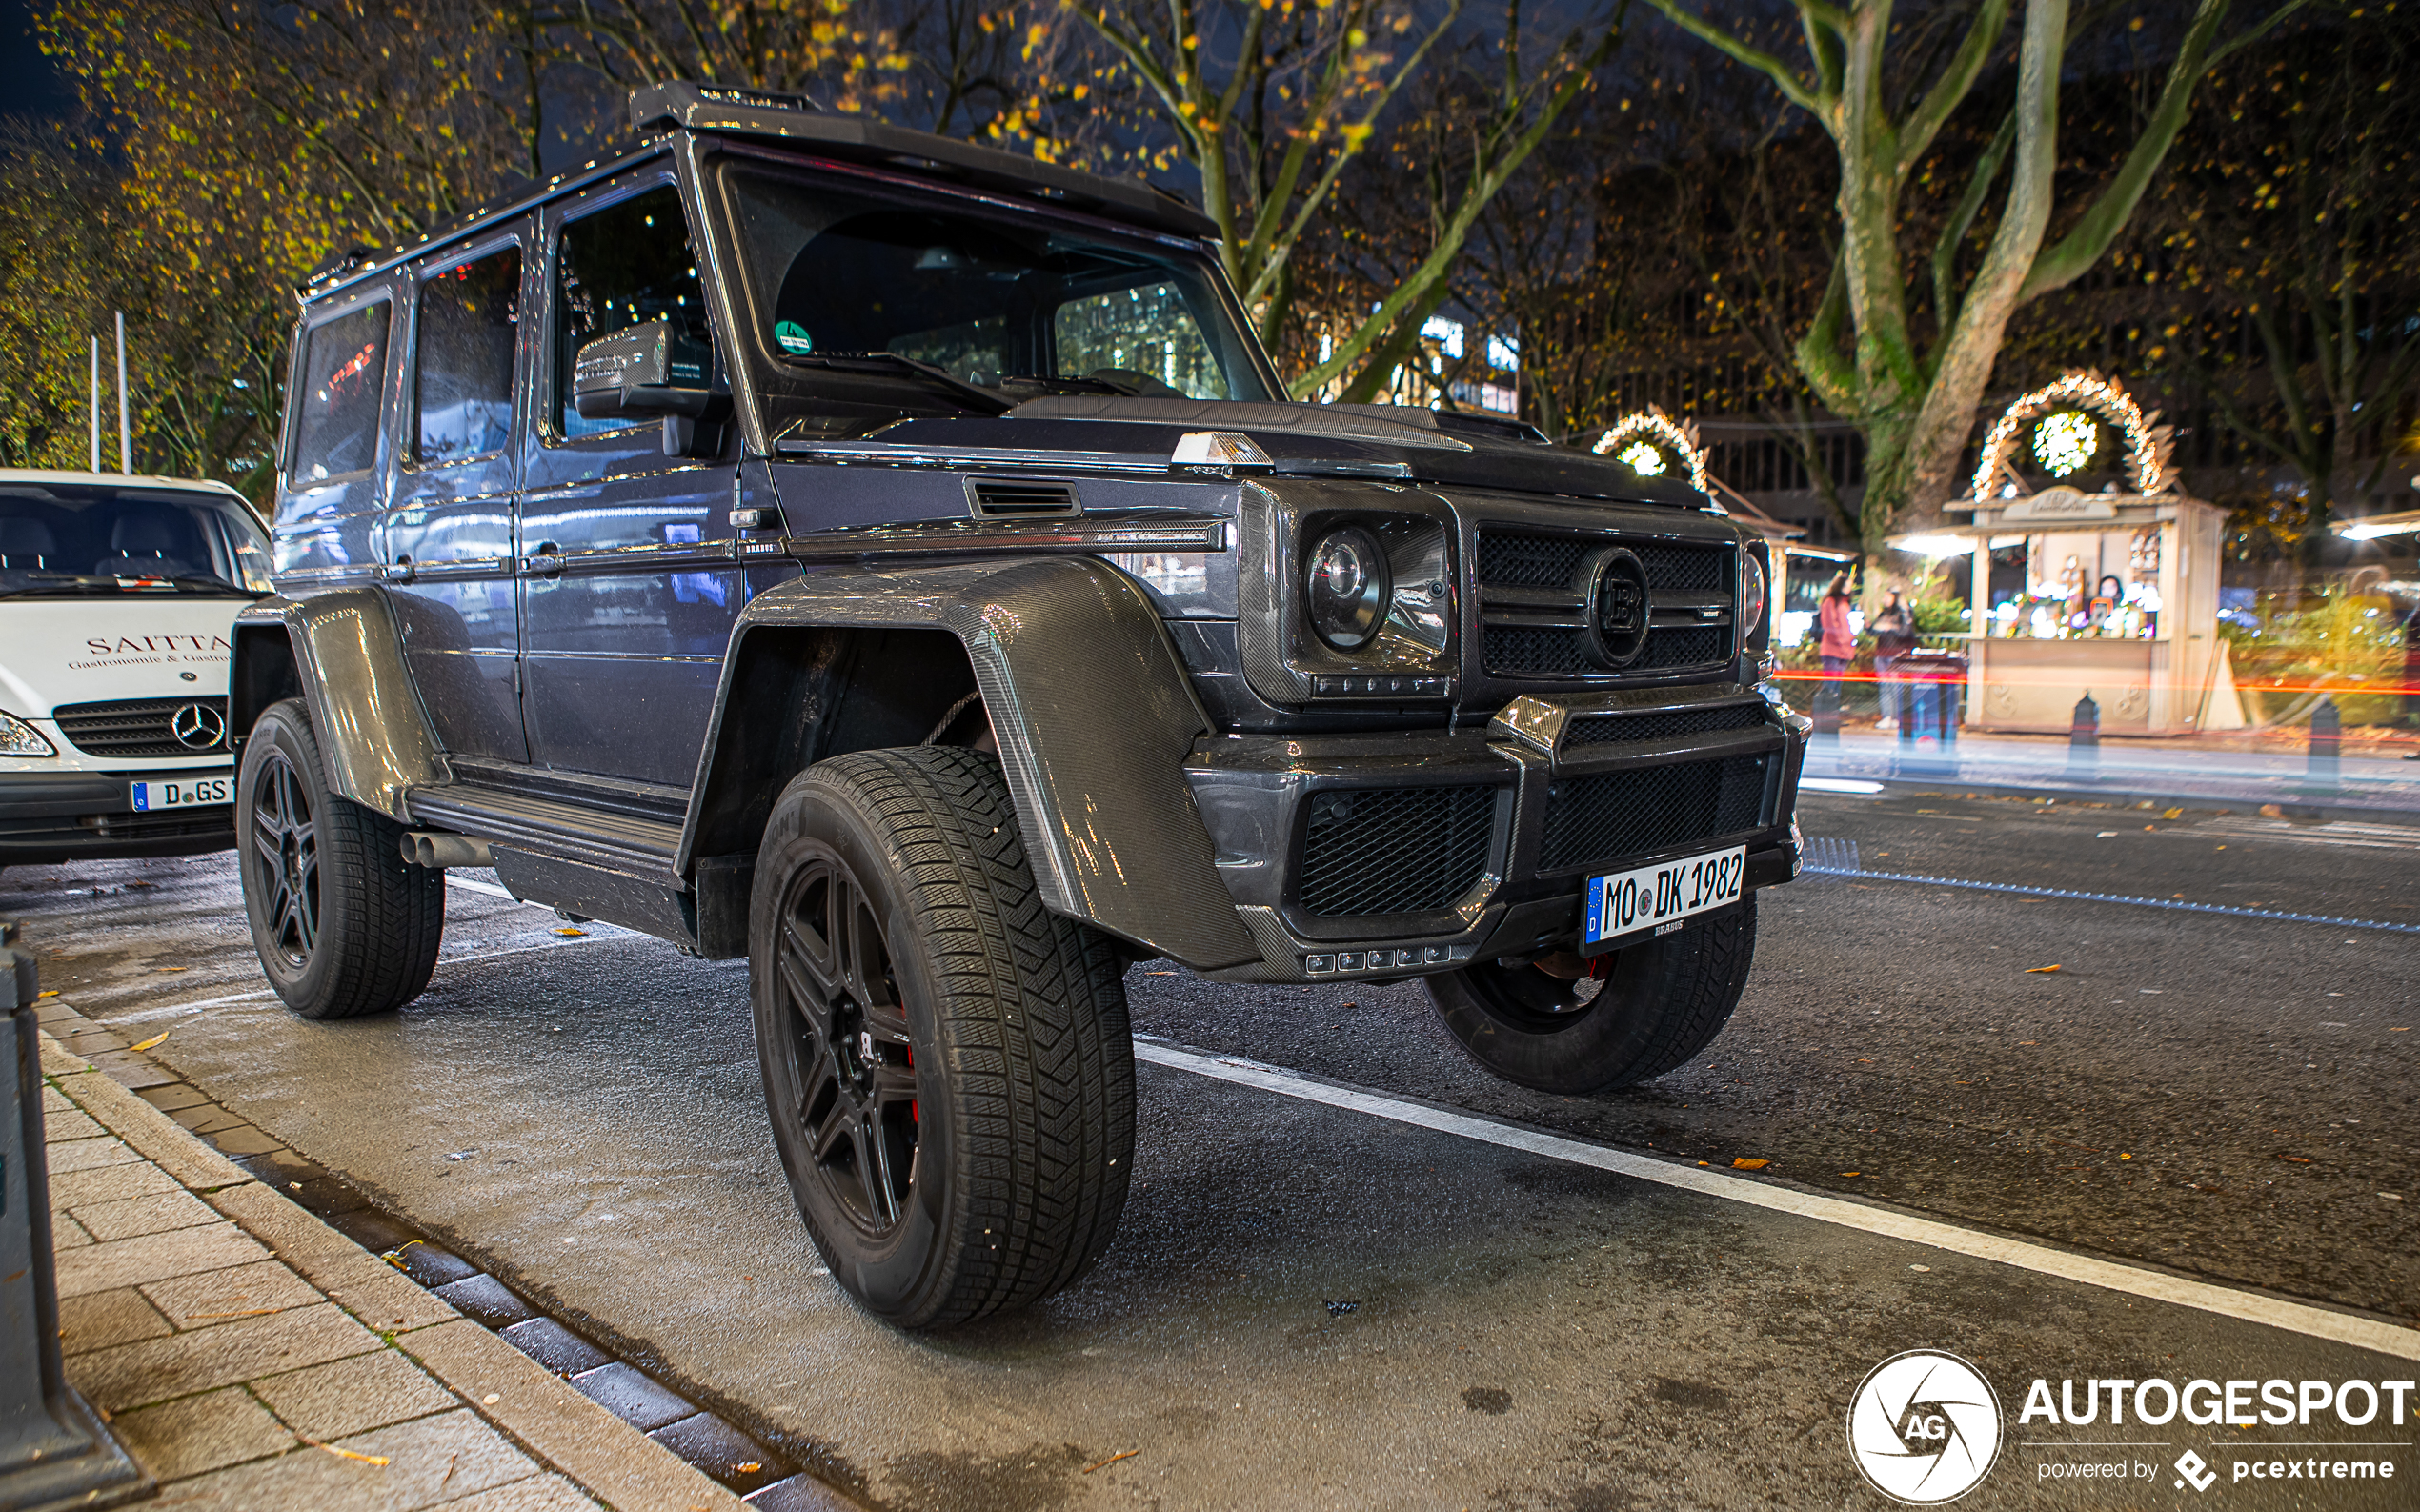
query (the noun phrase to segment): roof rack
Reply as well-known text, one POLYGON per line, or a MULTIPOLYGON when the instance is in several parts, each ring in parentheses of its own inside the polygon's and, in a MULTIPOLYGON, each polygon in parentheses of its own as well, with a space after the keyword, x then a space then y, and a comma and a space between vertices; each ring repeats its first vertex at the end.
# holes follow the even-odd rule
POLYGON ((1106 218, 1194 238, 1217 237, 1218 224, 1172 192, 1144 182, 1107 178, 991 148, 894 126, 863 115, 827 111, 801 96, 677 81, 634 89, 630 97, 630 122, 641 133, 679 130, 772 138, 800 145, 826 155, 1093 212, 1106 218))

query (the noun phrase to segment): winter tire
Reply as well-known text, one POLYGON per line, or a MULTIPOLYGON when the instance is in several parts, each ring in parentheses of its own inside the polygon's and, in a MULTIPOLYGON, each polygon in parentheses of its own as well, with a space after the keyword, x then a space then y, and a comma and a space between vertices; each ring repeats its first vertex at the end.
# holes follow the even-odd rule
POLYGON ((406 863, 399 853, 402 824, 327 791, 320 749, 304 704, 290 698, 265 710, 245 744, 235 793, 239 861, 246 910, 257 955, 272 988, 294 1013, 311 1019, 344 1018, 394 1010, 417 998, 429 982, 442 938, 444 874, 406 863))
POLYGON ((1107 1247, 1126 1197, 1134 1132, 1134 1070, 1120 960, 1108 937, 1043 909, 998 758, 962 748, 930 746, 853 754, 817 764, 791 782, 775 807, 755 869, 750 925, 752 996, 770 1118, 794 1197, 817 1250, 842 1286, 873 1314, 906 1329, 938 1328, 1025 1306, 1080 1279, 1107 1247))
POLYGON ((1474 1059, 1500 1078, 1536 1090, 1571 1095, 1606 1091, 1645 1080, 1684 1065, 1716 1037, 1735 1008, 1750 968, 1756 927, 1755 898, 1750 895, 1738 907, 1672 934, 1610 952, 1601 978, 1563 981, 1528 965, 1510 966, 1489 961, 1425 979, 1430 998, 1449 1031, 1474 1059))

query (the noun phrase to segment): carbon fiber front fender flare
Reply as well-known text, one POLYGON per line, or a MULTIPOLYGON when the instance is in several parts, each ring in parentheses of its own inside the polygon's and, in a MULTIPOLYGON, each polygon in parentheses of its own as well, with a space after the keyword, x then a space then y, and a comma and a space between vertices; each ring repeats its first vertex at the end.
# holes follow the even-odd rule
POLYGON ((738 763, 717 759, 736 723, 730 702, 745 675, 752 638, 793 630, 944 630, 962 644, 992 724, 1030 860, 1047 907, 1199 969, 1220 969, 1260 958, 1213 864, 1213 848, 1182 772, 1190 749, 1210 728, 1180 658, 1151 604, 1130 578, 1091 557, 1018 557, 891 569, 842 567, 809 574, 755 595, 738 618, 716 696, 716 711, 676 865, 686 873, 698 841, 699 816, 719 810, 731 796, 713 791, 738 763))

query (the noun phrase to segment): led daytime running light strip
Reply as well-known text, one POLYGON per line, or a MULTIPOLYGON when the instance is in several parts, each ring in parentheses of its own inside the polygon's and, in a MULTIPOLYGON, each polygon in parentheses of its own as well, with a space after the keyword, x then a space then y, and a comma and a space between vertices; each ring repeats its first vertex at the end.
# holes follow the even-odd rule
POLYGON ((1698 440, 1695 424, 1676 422, 1658 406, 1650 406, 1646 410, 1626 414, 1607 430, 1592 449, 1597 454, 1615 454, 1626 441, 1644 437, 1661 441, 1678 454, 1687 462, 1691 486, 1702 494, 1710 494, 1704 451, 1698 440))
POLYGON ((2167 467, 2169 443, 2168 428, 2155 426, 2156 413, 2147 416, 2119 385, 2090 371, 2068 373, 2021 397, 2005 412, 1986 435, 1970 487, 1970 496, 1979 501, 1986 499, 2014 450, 2018 434, 2028 422, 2054 411, 2078 408, 2093 412, 2122 432, 2136 493, 2147 495, 2160 492, 2175 483, 2167 467))

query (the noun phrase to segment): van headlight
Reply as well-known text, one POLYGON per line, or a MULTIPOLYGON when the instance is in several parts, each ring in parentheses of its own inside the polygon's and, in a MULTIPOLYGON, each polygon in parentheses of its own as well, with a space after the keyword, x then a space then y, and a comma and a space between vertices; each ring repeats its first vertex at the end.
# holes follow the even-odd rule
POLYGON ((58 754, 51 744, 32 724, 0 711, 0 756, 24 757, 50 757, 58 754))
POLYGON ((1306 556, 1304 591, 1310 624, 1322 642, 1340 652, 1357 652, 1368 646, 1378 635, 1386 620, 1393 594, 1390 567, 1376 534, 1361 525, 1344 525, 1332 530, 1320 538, 1306 556))

